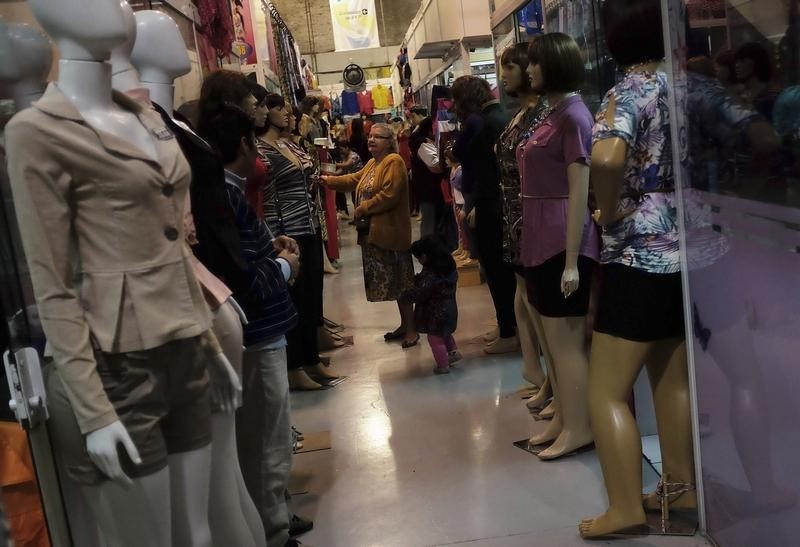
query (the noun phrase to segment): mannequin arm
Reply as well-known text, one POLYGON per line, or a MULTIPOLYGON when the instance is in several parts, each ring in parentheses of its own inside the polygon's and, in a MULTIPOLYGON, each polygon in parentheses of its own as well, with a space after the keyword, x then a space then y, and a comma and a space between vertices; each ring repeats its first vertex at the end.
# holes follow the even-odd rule
POLYGON ((590 167, 582 162, 577 162, 567 166, 567 171, 569 186, 566 244, 566 263, 561 282, 561 290, 565 297, 569 297, 573 292, 577 290, 580 282, 577 263, 581 246, 587 209, 590 167))
POLYGON ((89 433, 86 437, 86 448, 91 460, 107 477, 124 485, 129 486, 132 482, 122 469, 117 449, 117 444, 122 444, 131 460, 138 465, 141 461, 138 451, 124 425, 118 420, 108 425, 89 433))
POLYGON ((591 177, 599 211, 595 217, 599 225, 604 226, 611 224, 628 214, 625 211, 620 215, 617 211, 621 196, 628 146, 621 138, 615 137, 596 142, 592 149, 592 158, 591 177))

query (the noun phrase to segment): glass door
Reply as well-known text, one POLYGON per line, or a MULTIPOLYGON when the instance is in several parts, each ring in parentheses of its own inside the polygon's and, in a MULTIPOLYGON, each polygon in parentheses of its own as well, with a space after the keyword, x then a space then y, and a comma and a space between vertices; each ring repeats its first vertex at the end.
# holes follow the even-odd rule
POLYGON ((685 304, 693 335, 689 343, 698 418, 696 443, 701 472, 701 491, 707 532, 720 546, 781 546, 797 544, 795 527, 800 515, 800 475, 795 471, 800 437, 796 421, 800 411, 800 366, 800 128, 800 5, 799 1, 737 0, 668 0, 668 21, 675 106, 673 134, 681 164, 679 189, 682 202, 685 304))
MULTIPOLYGON (((43 333, 39 324, 30 281, 19 237, 6 167, 5 151, 0 139, 0 315, 0 350, 4 364, 0 381, 0 445, 5 461, 0 478, 7 515, 13 537, 36 538, 37 545, 47 545, 48 539, 52 545, 72 545, 62 502, 60 482, 56 470, 46 425, 47 411, 40 365, 45 344, 43 333)), ((5 124, 14 112, 13 102, 0 100, 0 135, 5 124)))

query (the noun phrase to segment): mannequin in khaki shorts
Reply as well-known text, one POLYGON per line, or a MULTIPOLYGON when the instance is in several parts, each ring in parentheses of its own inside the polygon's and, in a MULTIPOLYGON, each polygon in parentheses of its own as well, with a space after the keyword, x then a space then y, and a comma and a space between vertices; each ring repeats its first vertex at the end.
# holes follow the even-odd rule
POLYGON ((196 478, 209 475, 207 374, 200 335, 219 352, 198 284, 187 265, 175 216, 181 209, 189 171, 183 159, 163 155, 175 147, 152 114, 111 93, 108 53, 125 38, 125 22, 119 3, 101 3, 72 0, 64 2, 29 1, 33 13, 56 42, 61 52, 59 80, 34 107, 18 115, 8 126, 9 162, 16 209, 42 321, 58 369, 82 433, 86 434, 87 480, 84 489, 107 539, 119 545, 210 545, 208 526, 208 484, 196 478), (151 418, 137 407, 138 398, 157 405, 155 417, 172 436, 140 445, 131 438, 151 440, 143 428, 151 418), (131 192, 153 208, 139 211, 137 228, 125 234, 98 213, 113 210, 118 223, 128 222, 126 205, 145 206, 131 192), (174 187, 175 196, 152 193, 141 184, 146 181, 174 187), (128 371, 144 381, 142 392, 125 385, 128 371), (64 199, 64 184, 72 180, 72 199, 64 199), (73 267, 83 270, 79 282, 72 277, 73 267), (114 294, 116 279, 122 279, 121 293, 114 294), (165 386, 166 377, 175 377, 175 385, 165 386), (117 153, 103 155, 103 149, 111 148, 117 153), (152 215, 162 215, 161 222, 153 222, 152 215), (133 245, 134 235, 143 247, 133 245))

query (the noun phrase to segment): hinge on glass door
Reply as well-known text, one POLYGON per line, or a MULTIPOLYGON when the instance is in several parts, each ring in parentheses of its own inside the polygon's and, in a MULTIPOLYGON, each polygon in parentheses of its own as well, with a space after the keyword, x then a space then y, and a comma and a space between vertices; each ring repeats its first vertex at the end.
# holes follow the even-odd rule
POLYGON ((35 349, 31 348, 24 348, 12 354, 9 350, 5 352, 3 357, 11 398, 8 403, 9 407, 15 414, 17 419, 26 430, 32 429, 45 422, 49 416, 46 403, 46 394, 39 357, 35 349))

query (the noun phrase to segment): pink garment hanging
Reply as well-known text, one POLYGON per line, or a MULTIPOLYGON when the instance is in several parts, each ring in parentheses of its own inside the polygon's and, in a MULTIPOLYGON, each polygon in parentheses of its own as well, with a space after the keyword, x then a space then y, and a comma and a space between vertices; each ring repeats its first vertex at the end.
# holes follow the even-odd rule
POLYGON ((231 54, 234 35, 233 22, 231 16, 228 0, 197 0, 196 2, 201 22, 202 33, 208 40, 210 44, 222 54, 223 57, 231 54))

